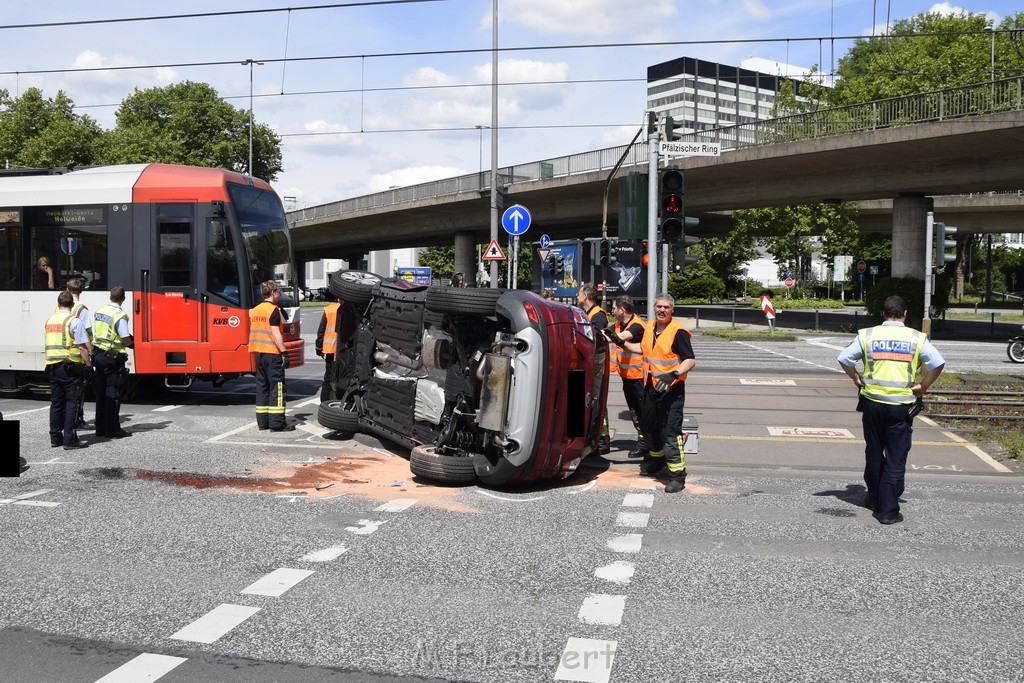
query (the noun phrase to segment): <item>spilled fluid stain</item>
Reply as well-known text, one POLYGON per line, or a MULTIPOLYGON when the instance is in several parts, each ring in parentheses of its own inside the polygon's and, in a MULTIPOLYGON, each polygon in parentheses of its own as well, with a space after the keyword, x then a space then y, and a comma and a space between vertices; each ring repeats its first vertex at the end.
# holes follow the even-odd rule
POLYGON ((333 495, 340 492, 337 485, 350 484, 365 484, 370 482, 370 478, 357 476, 359 472, 371 465, 380 464, 383 459, 368 459, 357 462, 336 460, 302 467, 286 472, 273 472, 266 476, 234 476, 203 474, 191 472, 136 470, 135 475, 137 479, 158 481, 168 484, 198 489, 225 488, 250 492, 271 493, 300 492, 310 495, 333 495))

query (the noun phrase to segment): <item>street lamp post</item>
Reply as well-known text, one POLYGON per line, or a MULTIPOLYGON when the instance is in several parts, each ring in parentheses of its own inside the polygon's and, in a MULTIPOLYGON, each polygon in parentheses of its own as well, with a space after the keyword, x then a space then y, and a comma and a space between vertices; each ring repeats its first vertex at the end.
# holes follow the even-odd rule
POLYGON ((253 165, 253 69, 254 65, 262 65, 263 63, 250 58, 240 63, 250 67, 250 94, 249 121, 249 135, 248 174, 252 177, 253 165))
POLYGON ((995 37, 996 33, 994 25, 985 26, 985 31, 990 33, 990 82, 994 91, 995 54, 995 37))

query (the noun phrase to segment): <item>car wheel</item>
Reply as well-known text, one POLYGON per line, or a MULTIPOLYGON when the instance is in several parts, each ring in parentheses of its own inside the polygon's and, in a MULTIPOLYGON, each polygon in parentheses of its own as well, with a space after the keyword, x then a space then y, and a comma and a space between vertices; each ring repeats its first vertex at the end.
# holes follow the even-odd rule
POLYGON ((487 315, 493 315, 499 297, 508 290, 501 289, 439 287, 432 287, 427 290, 425 306, 428 310, 441 313, 461 313, 487 315))
POLYGON ((350 433, 354 433, 359 431, 358 413, 345 409, 342 401, 334 400, 321 403, 318 409, 317 420, 322 426, 335 431, 350 433))
POLYGON ((455 484, 470 484, 475 483, 477 479, 472 457, 462 456, 452 456, 436 453, 434 446, 417 446, 411 451, 410 460, 410 468, 413 474, 428 479, 441 482, 455 484))
POLYGON ((1007 353, 1010 360, 1016 363, 1024 363, 1024 342, 1018 341, 1009 343, 1007 350, 1007 353))
POLYGON ((370 272, 354 270, 340 270, 331 274, 329 281, 329 289, 332 294, 343 301, 349 302, 360 308, 365 307, 371 300, 375 289, 383 279, 379 276, 370 272))

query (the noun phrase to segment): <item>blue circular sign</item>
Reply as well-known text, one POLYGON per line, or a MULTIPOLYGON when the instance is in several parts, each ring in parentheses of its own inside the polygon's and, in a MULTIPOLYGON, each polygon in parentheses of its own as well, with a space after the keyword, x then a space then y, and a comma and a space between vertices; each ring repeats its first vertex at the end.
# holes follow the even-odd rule
POLYGON ((520 235, 526 232, 531 222, 531 216, 528 210, 523 206, 516 204, 505 210, 502 216, 502 224, 505 231, 511 235, 520 235))
POLYGON ((543 234, 540 238, 540 247, 546 249, 550 247, 551 243, 551 239, 547 234, 543 234))

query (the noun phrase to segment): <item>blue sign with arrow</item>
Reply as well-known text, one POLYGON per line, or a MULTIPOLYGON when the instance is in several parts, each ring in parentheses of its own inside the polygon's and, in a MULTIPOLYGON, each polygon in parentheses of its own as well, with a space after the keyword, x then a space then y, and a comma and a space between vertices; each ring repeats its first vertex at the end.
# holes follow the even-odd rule
POLYGON ((69 255, 74 255, 77 251, 79 244, 79 239, 76 237, 65 237, 60 239, 60 248, 63 253, 69 255))
POLYGON ((548 234, 542 234, 539 241, 540 243, 540 247, 544 249, 548 249, 551 245, 551 240, 548 234))
POLYGON ((502 216, 502 224, 505 231, 511 235, 520 235, 526 232, 531 223, 531 216, 529 211, 523 206, 516 204, 505 210, 502 216))

